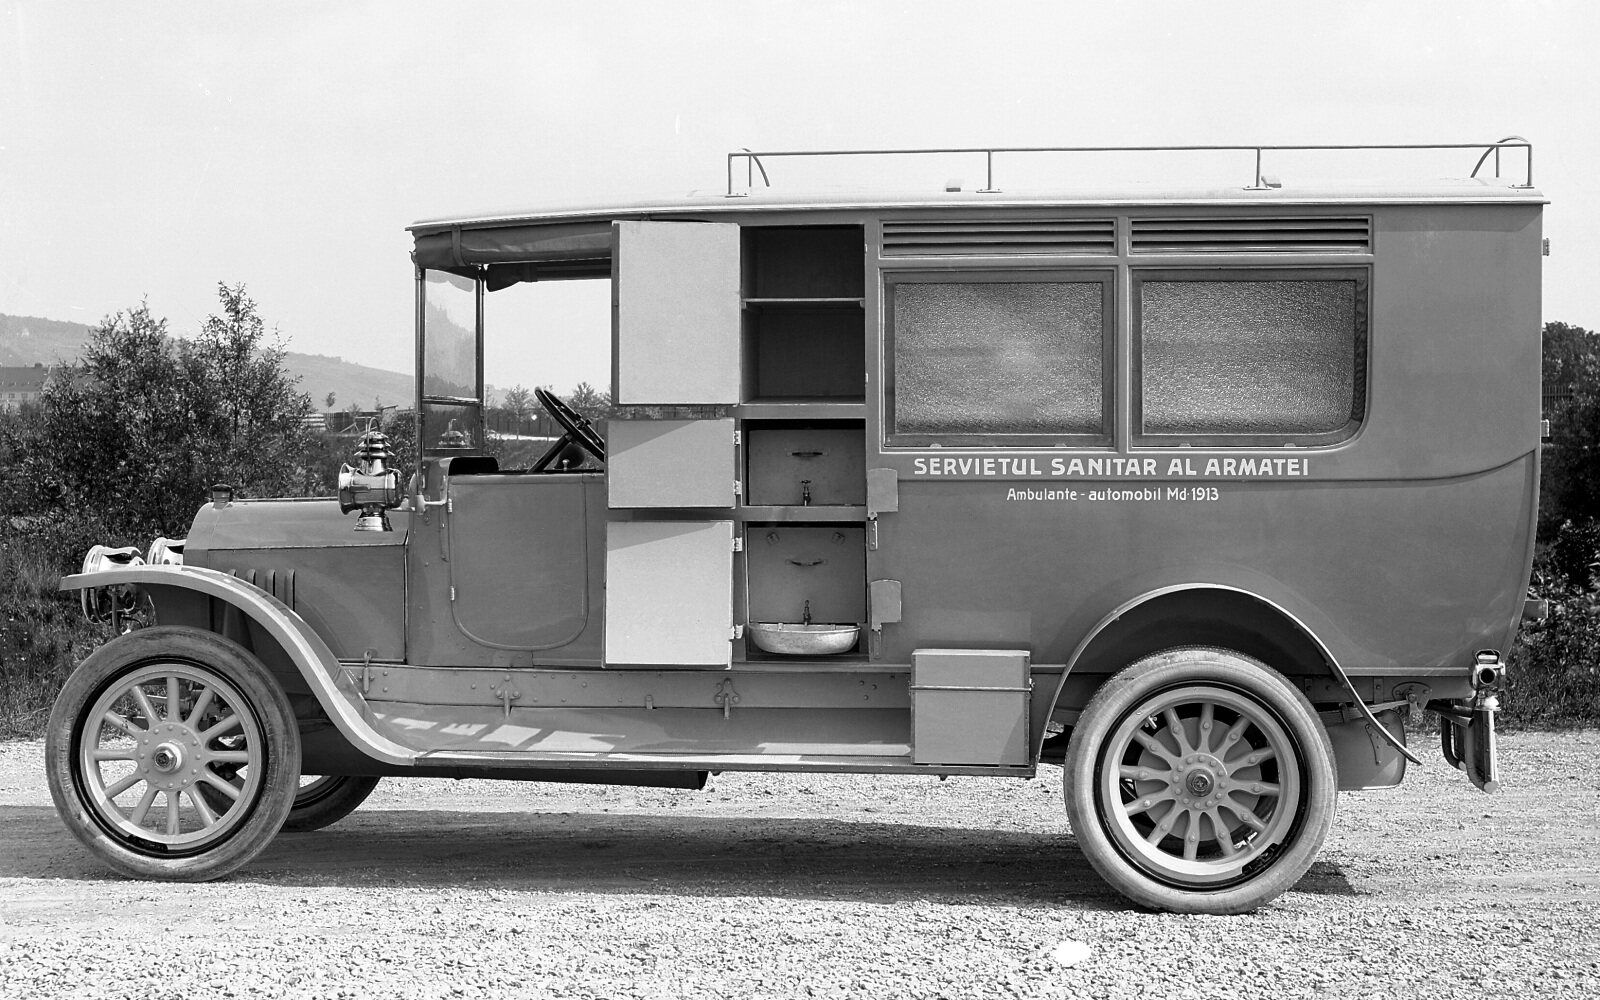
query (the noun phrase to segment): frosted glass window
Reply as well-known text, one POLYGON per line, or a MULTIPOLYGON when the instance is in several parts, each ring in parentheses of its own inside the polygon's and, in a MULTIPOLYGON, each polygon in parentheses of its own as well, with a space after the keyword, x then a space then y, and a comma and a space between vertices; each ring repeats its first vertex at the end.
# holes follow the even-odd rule
POLYGON ((901 282, 893 286, 894 431, 900 434, 1099 434, 1103 427, 1103 347, 1102 284, 1098 282, 918 282, 901 282))
POLYGON ((1365 354, 1356 280, 1142 281, 1140 331, 1143 431, 1149 434, 1313 435, 1342 432, 1359 413, 1365 354))

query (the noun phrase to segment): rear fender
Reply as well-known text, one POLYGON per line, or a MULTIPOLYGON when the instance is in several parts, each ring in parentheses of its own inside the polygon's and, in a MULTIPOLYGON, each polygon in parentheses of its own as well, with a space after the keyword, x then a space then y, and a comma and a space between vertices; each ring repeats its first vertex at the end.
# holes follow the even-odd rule
MULTIPOLYGON (((1126 616, 1158 599, 1185 594, 1203 595, 1208 592, 1232 595, 1247 599, 1260 607, 1261 613, 1272 617, 1297 639, 1296 646, 1307 649, 1305 659, 1320 658, 1322 668, 1340 684, 1374 730, 1408 760, 1420 766, 1421 761, 1373 715, 1346 672, 1337 661, 1325 643, 1301 620, 1278 603, 1238 587, 1211 583, 1192 583, 1164 587, 1141 595, 1126 602, 1100 620, 1074 649, 1065 666, 1049 704, 1055 705, 1075 668, 1088 659, 1097 641, 1107 637, 1111 628, 1126 616)), ((1037 759, 1045 734, 1041 728, 1034 738, 1033 752, 1037 759)))
POLYGON ((236 577, 214 570, 190 566, 142 565, 67 576, 59 584, 63 593, 116 585, 135 585, 150 596, 162 624, 182 624, 228 634, 237 615, 257 626, 251 633, 263 636, 275 647, 269 651, 256 642, 254 652, 281 677, 287 664, 311 692, 343 736, 354 746, 376 761, 405 766, 415 761, 415 752, 382 736, 366 720, 363 699, 329 647, 300 616, 272 595, 236 577))

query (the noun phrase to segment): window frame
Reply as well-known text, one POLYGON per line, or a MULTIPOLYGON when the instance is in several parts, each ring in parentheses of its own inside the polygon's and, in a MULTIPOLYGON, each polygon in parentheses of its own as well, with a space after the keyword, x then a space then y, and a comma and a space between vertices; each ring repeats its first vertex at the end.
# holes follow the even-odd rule
POLYGON ((1116 303, 1117 273, 1114 267, 1031 268, 1015 267, 976 267, 957 269, 887 269, 882 272, 883 331, 883 436, 886 448, 971 447, 1000 448, 1088 448, 1114 445, 1116 365, 1116 303), (1009 432, 941 433, 901 432, 896 429, 897 332, 895 310, 895 288, 902 284, 955 284, 960 283, 1020 284, 1098 284, 1101 289, 1101 316, 1100 431, 1092 432, 1013 433, 1009 432))
POLYGON ((1131 346, 1129 392, 1131 444, 1136 447, 1197 447, 1330 446, 1354 438, 1366 420, 1370 410, 1371 298, 1369 266, 1323 266, 1271 267, 1247 266, 1191 267, 1130 267, 1129 331, 1131 346), (1354 281, 1353 397, 1349 416, 1342 426, 1329 431, 1309 433, 1207 432, 1182 433, 1148 432, 1144 426, 1145 388, 1144 384, 1143 287, 1146 281, 1186 282, 1354 281))
POLYGON ((483 268, 476 269, 471 276, 450 269, 417 267, 416 271, 417 299, 416 333, 417 441, 421 461, 435 457, 487 453, 484 395, 484 306, 485 284, 483 268), (427 321, 428 287, 431 272, 472 281, 475 397, 427 392, 426 383, 428 375, 427 352, 430 339, 427 321), (430 417, 442 416, 451 407, 461 410, 470 420, 467 443, 459 446, 439 444, 431 434, 430 417))

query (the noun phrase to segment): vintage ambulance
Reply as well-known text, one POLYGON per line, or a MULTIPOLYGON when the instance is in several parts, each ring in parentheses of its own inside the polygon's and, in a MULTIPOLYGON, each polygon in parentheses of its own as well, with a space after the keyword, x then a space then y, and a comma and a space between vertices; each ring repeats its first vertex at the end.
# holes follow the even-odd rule
POLYGON ((283 829, 310 830, 347 815, 383 776, 481 777, 701 788, 710 773, 744 770, 1032 777, 1061 764, 1071 833, 1097 872, 1138 905, 1224 914, 1256 908, 1296 884, 1325 842, 1339 791, 1396 785, 1414 757, 1401 722, 1407 709, 1438 713, 1444 757, 1484 791, 1496 789, 1495 693, 1527 599, 1539 474, 1541 210, 1527 142, 1436 148, 1459 179, 1352 184, 1272 179, 1261 167, 1298 149, 1243 147, 1234 184, 1073 186, 1084 150, 919 151, 982 158, 987 182, 902 193, 794 194, 758 183, 794 152, 731 154, 728 191, 644 204, 467 216, 414 224, 418 452, 404 455, 370 431, 334 500, 238 499, 222 488, 198 511, 184 544, 160 542, 146 559, 101 549, 61 585, 126 628, 82 663, 59 696, 47 735, 48 778, 62 819, 107 865, 140 878, 202 880, 234 872, 283 829), (496 305, 549 280, 610 282, 613 411, 602 429, 544 390, 538 398, 566 435, 535 459, 512 461, 485 429, 485 344, 534 335, 496 305), (1049 189, 1005 186, 994 165, 1054 155, 1049 189))

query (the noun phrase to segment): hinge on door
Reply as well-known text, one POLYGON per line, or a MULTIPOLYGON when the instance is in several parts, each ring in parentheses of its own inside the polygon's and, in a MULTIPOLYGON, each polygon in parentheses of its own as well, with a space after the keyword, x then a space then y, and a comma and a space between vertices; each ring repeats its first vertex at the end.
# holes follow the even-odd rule
POLYGON ((735 624, 730 627, 730 640, 738 640, 744 637, 744 625, 735 624))
POLYGON ((897 580, 882 579, 870 581, 868 591, 869 617, 869 658, 875 658, 881 654, 882 631, 884 624, 902 622, 903 608, 902 583, 897 580))
POLYGON ((878 533, 878 518, 880 513, 899 512, 898 482, 898 473, 895 469, 875 468, 867 472, 867 546, 869 550, 877 550, 879 546, 878 533))
POLYGON ((449 599, 452 603, 456 600, 456 589, 452 584, 449 589, 449 599))
POLYGON ((736 536, 732 538, 732 552, 744 552, 744 541, 742 536, 736 536))
POLYGON ((733 443, 737 446, 742 443, 742 432, 736 429, 733 433, 733 443))
POLYGON ((736 498, 742 496, 742 482, 736 479, 733 483, 733 493, 736 498))

